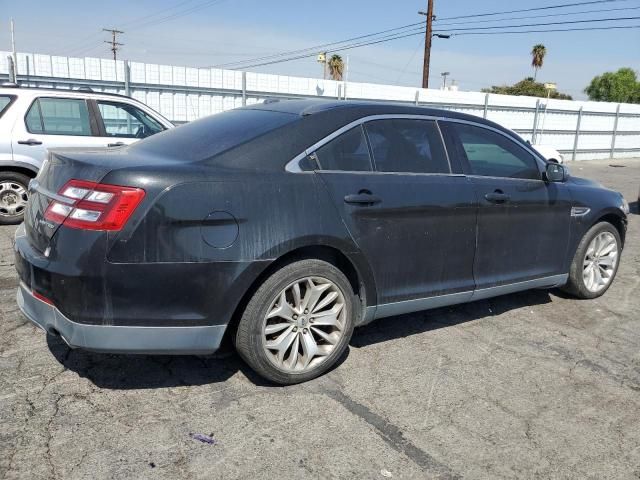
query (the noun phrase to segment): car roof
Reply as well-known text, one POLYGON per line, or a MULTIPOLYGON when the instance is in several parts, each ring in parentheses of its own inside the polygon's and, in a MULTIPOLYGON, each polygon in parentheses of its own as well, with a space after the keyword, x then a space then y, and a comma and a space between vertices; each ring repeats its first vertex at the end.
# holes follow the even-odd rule
POLYGON ((263 110, 294 114, 304 116, 333 113, 343 115, 348 112, 348 116, 358 117, 374 115, 395 114, 420 115, 461 119, 494 125, 493 122, 487 121, 480 117, 449 110, 391 102, 377 101, 342 100, 300 99, 302 100, 277 100, 249 106, 242 108, 257 110, 263 110))
POLYGON ((98 91, 94 91, 88 88, 66 89, 61 88, 39 87, 7 86, 0 84, 0 95, 4 94, 20 96, 37 96, 43 94, 52 96, 81 97, 83 98, 95 96, 95 97, 104 96, 119 98, 138 102, 132 97, 115 93, 98 91))

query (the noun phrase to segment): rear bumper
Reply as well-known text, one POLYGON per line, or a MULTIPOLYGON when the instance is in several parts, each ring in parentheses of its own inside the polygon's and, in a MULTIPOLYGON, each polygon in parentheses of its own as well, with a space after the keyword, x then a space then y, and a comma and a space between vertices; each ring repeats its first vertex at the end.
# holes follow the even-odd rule
POLYGON ((76 323, 63 315, 57 308, 36 298, 25 284, 21 283, 17 293, 17 303, 24 315, 37 326, 46 332, 60 336, 71 348, 80 348, 98 352, 119 353, 162 354, 209 354, 215 352, 219 347, 226 329, 226 325, 179 327, 149 327, 94 325, 76 323))

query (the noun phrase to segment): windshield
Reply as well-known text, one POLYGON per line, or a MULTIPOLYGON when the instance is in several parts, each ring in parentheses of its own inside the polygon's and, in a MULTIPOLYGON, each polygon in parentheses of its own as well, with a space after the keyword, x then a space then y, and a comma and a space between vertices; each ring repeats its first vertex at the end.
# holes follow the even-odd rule
POLYGON ((298 119, 297 115, 287 113, 259 110, 240 109, 212 115, 150 137, 132 146, 132 150, 166 156, 190 162, 204 160, 247 142, 266 133, 279 128, 298 119))

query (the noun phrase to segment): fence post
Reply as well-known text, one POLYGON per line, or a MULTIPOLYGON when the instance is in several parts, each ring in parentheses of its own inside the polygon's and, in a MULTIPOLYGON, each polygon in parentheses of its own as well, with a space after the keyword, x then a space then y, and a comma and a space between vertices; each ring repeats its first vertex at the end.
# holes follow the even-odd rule
POLYGON ((419 97, 420 91, 418 90, 416 90, 415 97, 415 105, 418 106, 419 104, 419 97))
POLYGON ((247 86, 246 75, 246 71, 242 71, 242 106, 246 106, 247 104, 247 86))
POLYGON ((534 117, 533 122, 532 137, 531 142, 534 146, 536 144, 537 130, 538 124, 538 120, 540 105, 540 101, 539 98, 536 102, 534 117))
POLYGON ((487 119, 488 113, 489 95, 491 94, 487 93, 485 95, 484 109, 483 116, 484 119, 487 119))
POLYGON ((572 161, 576 161, 576 156, 578 145, 579 135, 580 131, 580 127, 583 110, 583 106, 579 108, 577 122, 576 126, 576 130, 574 139, 574 143, 572 157, 572 161))
POLYGON ((130 96, 130 68, 129 61, 125 59, 124 64, 124 82, 125 94, 126 96, 130 96))
POLYGON ((614 159, 615 150, 615 146, 618 127, 619 118, 620 114, 620 109, 621 105, 619 104, 618 103, 616 110, 616 115, 614 120, 614 124, 612 136, 611 146, 610 153, 610 157, 614 159))
POLYGON ((12 83, 16 83, 17 85, 17 78, 15 66, 14 62, 13 57, 9 55, 7 58, 9 70, 9 82, 12 83))

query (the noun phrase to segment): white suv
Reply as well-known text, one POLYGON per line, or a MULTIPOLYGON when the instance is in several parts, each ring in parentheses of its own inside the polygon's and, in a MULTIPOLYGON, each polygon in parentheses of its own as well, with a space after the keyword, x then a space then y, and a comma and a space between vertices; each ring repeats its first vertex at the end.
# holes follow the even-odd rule
POLYGON ((48 149, 66 147, 116 147, 128 144, 173 127, 172 123, 147 106, 129 97, 115 94, 93 92, 89 89, 83 90, 72 90, 14 87, 4 87, 0 88, 0 224, 12 224, 21 222, 27 199, 28 182, 37 174, 48 149))

